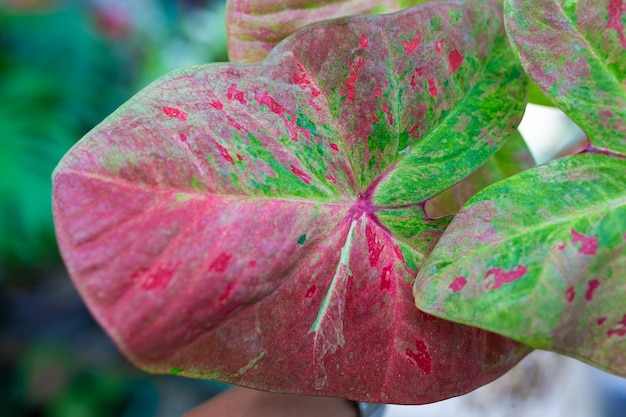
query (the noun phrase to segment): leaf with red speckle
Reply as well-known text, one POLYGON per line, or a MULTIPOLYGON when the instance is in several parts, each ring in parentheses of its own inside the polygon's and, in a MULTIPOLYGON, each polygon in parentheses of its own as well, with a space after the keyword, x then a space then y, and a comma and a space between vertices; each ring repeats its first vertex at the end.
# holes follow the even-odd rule
POLYGON ((614 373, 626 376, 626 302, 626 159, 587 152, 529 170, 486 188, 471 199, 455 218, 437 245, 418 275, 414 290, 418 306, 426 311, 441 317, 500 333, 537 348, 555 351, 570 355, 614 373))
MULTIPOLYGON (((175 71, 143 90, 79 142, 60 163, 54 174, 54 214, 59 243, 70 273, 91 311, 130 360, 147 371, 221 380, 272 391, 338 396, 372 402, 423 403, 460 395, 500 376, 528 352, 529 348, 507 338, 435 318, 416 309, 410 292, 416 272, 449 221, 426 215, 426 204, 479 168, 511 138, 523 113, 526 79, 507 46, 499 5, 492 2, 437 2, 391 15, 362 16, 309 26, 280 43, 261 64, 213 64, 175 71), (434 80, 438 93, 433 96, 428 80, 434 80)), ((517 151, 506 151, 496 160, 508 161, 497 171, 480 172, 466 184, 474 188, 517 165, 517 151)))
MULTIPOLYGON (((321 21, 361 14, 378 14, 394 12, 405 8, 423 3, 428 0, 280 0, 228 0, 226 8, 226 21, 228 36, 228 46, 229 58, 231 62, 242 62, 249 63, 262 61, 267 55, 278 43, 297 30, 306 25, 321 21)), ((367 38, 361 38, 361 46, 367 47, 367 38)))
POLYGON ((592 0, 578 1, 556 0, 506 0, 505 5, 505 24, 513 47, 527 72, 548 97, 583 129, 595 147, 605 151, 626 154, 626 37, 625 33, 626 5, 623 0, 592 0))

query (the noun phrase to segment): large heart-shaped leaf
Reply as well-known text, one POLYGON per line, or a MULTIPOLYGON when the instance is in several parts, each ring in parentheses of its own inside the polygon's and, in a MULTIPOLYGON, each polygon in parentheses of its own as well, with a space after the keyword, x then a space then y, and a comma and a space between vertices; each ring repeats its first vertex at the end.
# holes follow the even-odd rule
POLYGON ((496 184, 475 196, 457 216, 417 277, 415 292, 419 306, 427 311, 509 336, 538 348, 562 352, 619 374, 626 374, 626 284, 626 160, 592 153, 584 154, 554 161, 496 184))
POLYGON ((359 14, 374 14, 394 12, 404 8, 422 3, 427 0, 280 0, 227 0, 226 18, 228 34, 228 40, 229 58, 231 62, 258 62, 265 58, 271 49, 288 36, 300 28, 311 23, 359 14))
POLYGON ((427 201, 480 166, 513 134, 523 111, 526 81, 507 46, 498 4, 472 1, 430 4, 393 15, 358 17, 306 27, 275 48, 263 63, 251 65, 213 64, 175 71, 142 91, 78 143, 55 170, 53 207, 59 243, 70 273, 93 314, 132 361, 146 370, 217 379, 274 391, 341 396, 360 400, 403 403, 424 403, 462 394, 503 374, 529 350, 510 339, 425 315, 414 307, 411 290, 416 271, 450 220, 432 218, 423 211, 427 201))
POLYGON ((582 128, 595 146, 603 150, 626 154, 626 38, 624 24, 626 20, 626 7, 622 0, 594 0, 578 1, 556 0, 506 0, 505 5, 505 22, 512 46, 518 55, 525 69, 548 97, 582 128))

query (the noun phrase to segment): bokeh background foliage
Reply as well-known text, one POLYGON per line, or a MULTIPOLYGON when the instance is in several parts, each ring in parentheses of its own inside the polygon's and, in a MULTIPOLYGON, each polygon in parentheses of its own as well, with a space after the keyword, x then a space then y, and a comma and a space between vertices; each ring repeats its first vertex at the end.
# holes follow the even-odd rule
POLYGON ((198 63, 227 60, 223 1, 115 0, 0 0, 0 416, 104 417, 109 416, 177 416, 223 388, 221 384, 203 381, 187 381, 172 377, 149 376, 135 370, 121 357, 84 308, 63 268, 56 244, 51 213, 51 173, 63 154, 81 137, 137 91, 157 77, 175 68, 198 63))

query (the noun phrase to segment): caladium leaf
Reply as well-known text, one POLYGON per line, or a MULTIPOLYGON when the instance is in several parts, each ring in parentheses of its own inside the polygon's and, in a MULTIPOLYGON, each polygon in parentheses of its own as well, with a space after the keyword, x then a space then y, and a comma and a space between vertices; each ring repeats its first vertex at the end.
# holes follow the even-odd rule
POLYGON ((326 20, 360 14, 376 14, 393 12, 425 2, 427 0, 283 0, 279 1, 271 0, 227 0, 226 21, 227 25, 229 58, 231 62, 258 62, 264 59, 272 48, 285 38, 305 25, 326 20))
POLYGON ((605 151, 626 154, 626 38, 624 24, 626 17, 626 7, 622 0, 597 0, 577 1, 555 0, 506 0, 505 5, 505 22, 512 46, 518 55, 525 69, 546 95, 584 130, 594 147, 605 151))
POLYGON ((454 220, 420 272, 415 285, 415 296, 420 307, 434 314, 503 334, 538 348, 565 353, 617 374, 626 375, 626 240, 626 159, 591 153, 584 153, 526 171, 489 187, 472 198, 454 220))
POLYGON ((59 244, 71 275, 95 317, 134 363, 147 370, 216 379, 273 391, 342 396, 358 400, 422 404, 461 394, 500 376, 529 351, 510 339, 425 315, 415 308, 411 291, 417 269, 449 221, 425 216, 425 202, 484 163, 513 133, 523 111, 526 83, 521 69, 507 47, 499 6, 491 2, 435 2, 393 15, 363 16, 305 27, 274 49, 262 64, 209 64, 176 71, 146 88, 84 138, 66 156, 55 171, 53 208, 59 244), (422 154, 428 154, 430 170, 411 170, 422 154))

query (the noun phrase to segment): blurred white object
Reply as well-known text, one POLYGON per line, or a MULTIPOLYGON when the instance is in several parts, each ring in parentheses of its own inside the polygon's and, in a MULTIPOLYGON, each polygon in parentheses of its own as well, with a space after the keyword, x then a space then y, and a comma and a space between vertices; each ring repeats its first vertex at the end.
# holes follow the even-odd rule
POLYGON ((526 142, 537 164, 541 164, 553 159, 582 140, 585 136, 581 129, 559 109, 555 108, 532 104, 528 104, 526 110, 524 117, 521 122, 519 130, 526 142))
POLYGON ((601 415, 598 393, 595 382, 591 377, 593 368, 571 358, 545 351, 534 351, 509 372, 497 380, 466 395, 436 403, 418 406, 406 406, 392 405, 387 407, 384 417, 559 417, 597 417, 601 415))

